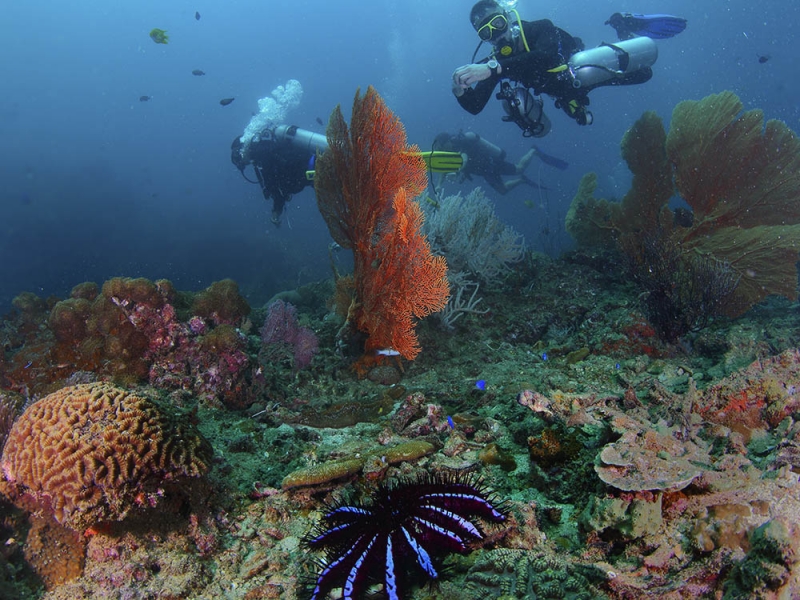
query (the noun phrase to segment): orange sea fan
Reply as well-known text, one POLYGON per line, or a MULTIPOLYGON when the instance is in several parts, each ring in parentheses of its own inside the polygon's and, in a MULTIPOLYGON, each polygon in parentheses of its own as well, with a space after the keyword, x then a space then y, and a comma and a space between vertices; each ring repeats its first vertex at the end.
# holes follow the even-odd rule
POLYGON ((420 349, 414 329, 414 320, 443 309, 449 294, 445 259, 432 255, 427 241, 421 232, 423 213, 413 198, 424 190, 427 184, 425 165, 416 147, 408 146, 402 125, 371 86, 363 96, 357 93, 354 101, 351 125, 349 131, 339 107, 334 110, 327 128, 330 149, 318 158, 316 169, 315 187, 319 207, 335 242, 354 251, 354 304, 350 314, 356 327, 368 335, 365 350, 393 349, 409 360, 416 357, 420 349))

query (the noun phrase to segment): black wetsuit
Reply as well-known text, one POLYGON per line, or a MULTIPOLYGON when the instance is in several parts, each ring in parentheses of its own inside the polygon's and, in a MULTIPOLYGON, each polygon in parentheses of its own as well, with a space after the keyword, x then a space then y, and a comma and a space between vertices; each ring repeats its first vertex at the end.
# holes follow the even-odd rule
POLYGON ((556 106, 562 107, 571 118, 576 118, 576 114, 568 109, 568 103, 575 99, 580 106, 588 105, 588 92, 595 87, 638 84, 648 81, 652 76, 652 69, 644 68, 630 73, 623 77, 611 79, 591 88, 584 87, 577 89, 573 87, 571 78, 565 75, 564 71, 548 72, 566 64, 572 55, 584 49, 582 40, 557 27, 550 20, 522 21, 522 26, 530 51, 514 51, 507 57, 503 57, 499 50, 494 54, 502 69, 500 75, 493 74, 487 79, 478 83, 475 87, 466 89, 463 95, 457 98, 460 105, 471 114, 478 114, 490 100, 497 83, 503 79, 509 79, 533 90, 536 95, 545 94, 557 99, 556 106))
POLYGON ((285 203, 291 199, 292 195, 301 192, 305 187, 313 185, 313 181, 306 178, 306 171, 310 169, 311 154, 303 148, 298 148, 287 141, 278 141, 271 139, 263 139, 251 144, 248 150, 248 156, 255 169, 265 199, 273 199, 273 216, 277 217, 282 213, 285 203))
POLYGON ((558 98, 570 98, 576 95, 571 83, 565 78, 559 78, 559 74, 547 71, 566 64, 571 55, 583 49, 582 41, 556 26, 549 20, 522 21, 522 26, 530 51, 514 51, 509 57, 503 57, 498 51, 495 57, 501 66, 502 73, 480 82, 473 88, 466 89, 464 94, 457 98, 460 105, 471 114, 478 114, 490 100, 495 87, 501 79, 510 79, 519 83, 528 88, 532 88, 535 94, 545 94, 558 98))
POLYGON ((474 175, 482 177, 495 189, 503 186, 502 176, 511 176, 517 174, 516 165, 506 160, 506 153, 504 149, 499 153, 488 153, 481 142, 481 138, 477 134, 471 133, 450 136, 446 143, 442 143, 438 149, 466 154, 467 160, 464 170, 463 175, 470 179, 474 175))

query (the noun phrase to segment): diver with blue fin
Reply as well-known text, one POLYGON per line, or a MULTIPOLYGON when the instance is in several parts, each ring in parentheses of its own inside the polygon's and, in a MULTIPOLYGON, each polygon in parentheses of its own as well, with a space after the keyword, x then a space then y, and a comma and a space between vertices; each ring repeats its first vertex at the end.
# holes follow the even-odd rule
POLYGON ((494 0, 481 0, 472 7, 470 20, 480 39, 471 63, 457 68, 453 74, 453 92, 461 106, 473 115, 482 112, 499 83, 500 89, 496 95, 506 114, 502 120, 516 123, 527 137, 542 137, 549 132, 549 124, 543 111, 542 94, 554 97, 556 106, 581 125, 591 125, 594 116, 587 109, 589 102, 588 92, 598 87, 642 84, 649 80, 659 52, 653 39, 663 39, 680 33, 686 26, 686 20, 669 15, 641 15, 629 13, 616 13, 607 21, 617 31, 621 41, 586 50, 581 39, 556 26, 550 20, 523 21, 515 9, 507 9, 494 0), (484 42, 492 44, 492 53, 486 58, 476 62, 477 53, 484 42))

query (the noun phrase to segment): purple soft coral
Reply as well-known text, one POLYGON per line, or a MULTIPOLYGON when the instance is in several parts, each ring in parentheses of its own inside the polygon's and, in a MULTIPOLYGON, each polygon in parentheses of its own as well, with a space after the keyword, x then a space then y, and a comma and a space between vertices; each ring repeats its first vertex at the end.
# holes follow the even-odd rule
POLYGON ((295 370, 307 368, 318 349, 318 338, 312 330, 306 327, 300 326, 297 319, 296 308, 291 304, 278 299, 269 305, 266 319, 261 331, 262 343, 265 347, 278 344, 284 344, 289 346, 293 353, 295 370))

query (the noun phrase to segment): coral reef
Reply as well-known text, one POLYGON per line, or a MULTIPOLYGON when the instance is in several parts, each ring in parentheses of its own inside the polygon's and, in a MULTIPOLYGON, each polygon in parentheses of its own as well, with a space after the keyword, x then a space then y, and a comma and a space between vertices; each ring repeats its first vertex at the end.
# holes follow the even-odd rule
POLYGON ((413 198, 426 187, 425 164, 413 147, 408 147, 402 125, 371 86, 363 96, 356 92, 349 131, 338 106, 331 117, 327 129, 330 150, 321 155, 316 165, 315 189, 319 208, 335 241, 342 247, 352 249, 354 255, 353 296, 347 319, 356 330, 367 334, 365 345, 366 357, 378 350, 391 350, 412 361, 420 351, 414 321, 444 308, 449 292, 444 258, 433 256, 427 241, 421 232, 423 213, 413 198))
POLYGON ((0 451, 1 451, 8 435, 15 420, 22 411, 24 404, 24 397, 19 394, 9 391, 0 389, 0 451))
POLYGON ((619 240, 626 266, 635 281, 643 291, 645 312, 662 339, 674 343, 687 333, 700 331, 706 327, 713 318, 730 312, 732 304, 736 302, 734 294, 741 278, 728 263, 717 260, 707 255, 690 253, 685 255, 676 240, 660 231, 653 234, 644 233, 638 236, 625 236, 619 240))
POLYGON ((1 463, 7 494, 24 506, 31 504, 70 528, 81 530, 100 522, 122 520, 129 512, 139 509, 146 510, 161 502, 164 495, 186 493, 192 480, 202 477, 210 467, 212 451, 207 441, 192 427, 177 422, 149 399, 103 383, 67 387, 46 397, 27 408, 11 429, 3 453, 1 463))
MULTIPOLYGON (((214 468, 204 476, 167 478, 156 472, 146 491, 71 512, 64 527, 47 515, 54 501, 5 480, 0 505, 0 597, 51 600, 82 598, 301 598, 309 595, 319 577, 321 556, 302 544, 335 506, 372 522, 370 498, 399 481, 482 480, 504 510, 502 526, 486 526, 465 554, 431 551, 454 539, 407 525, 412 540, 429 555, 438 577, 433 586, 402 531, 399 545, 380 528, 373 548, 406 548, 393 573, 411 573, 401 597, 413 600, 544 598, 751 598, 759 600, 800 597, 799 523, 800 519, 800 310, 784 298, 770 297, 737 319, 710 319, 701 332, 689 332, 673 345, 646 318, 641 285, 621 270, 616 237, 607 248, 577 249, 556 260, 535 253, 510 266, 501 286, 480 285, 482 316, 466 316, 446 335, 428 319, 416 324, 415 332, 424 351, 410 364, 390 359, 359 379, 337 345, 341 321, 324 306, 335 285, 330 281, 280 295, 299 307, 296 325, 313 329, 320 343, 310 368, 297 370, 293 349, 283 341, 265 351, 262 336, 240 309, 226 313, 192 306, 198 294, 176 291, 169 282, 119 278, 104 285, 79 284, 65 300, 20 294, 11 313, 0 322, 0 411, 8 430, 32 419, 18 416, 26 403, 34 416, 43 396, 68 384, 134 381, 151 387, 126 387, 125 397, 149 397, 164 420, 155 437, 173 426, 172 414, 183 413, 214 447, 214 468), (123 515, 123 521, 87 522, 123 515)), ((367 598, 386 592, 385 554, 371 549, 352 577, 357 586, 365 579, 367 598)), ((104 427, 111 441, 122 439, 109 414, 83 427, 61 418, 57 448, 68 450, 91 426, 104 427)), ((674 180, 664 144, 634 159, 645 173, 653 164, 674 180)), ((36 450, 40 430, 31 425, 22 450, 16 433, 2 460, 36 450)), ((344 573, 331 562, 330 596, 339 596, 356 563, 344 573)), ((103 464, 119 465, 118 483, 129 469, 122 451, 102 456, 103 464)), ((666 233, 695 222, 658 212, 666 233)), ((649 174, 634 183, 643 196, 658 193, 649 174)), ((108 482, 111 472, 85 486, 89 495, 108 482)), ((195 428, 179 425, 180 440, 195 440, 195 428)), ((252 312, 253 323, 267 322, 268 306, 252 312)), ((133 440, 124 450, 147 451, 145 440, 133 440)), ((343 537, 337 556, 360 543, 343 537)), ((356 310, 352 294, 344 293, 344 309, 356 310)), ((70 475, 87 462, 74 460, 63 473, 70 475)), ((41 427, 59 415, 52 411, 36 421, 41 427)), ((44 468, 43 482, 63 481, 44 468)))
POLYGON ((337 503, 323 515, 322 522, 305 541, 311 549, 326 551, 326 559, 311 595, 312 600, 324 599, 334 587, 343 586, 345 596, 357 598, 364 596, 372 580, 382 581, 386 597, 399 599, 408 596, 409 573, 423 574, 433 581, 439 579, 440 557, 453 552, 466 553, 474 542, 484 540, 484 534, 470 518, 477 517, 495 523, 505 522, 505 516, 495 506, 485 490, 472 480, 459 477, 426 476, 381 485, 366 504, 337 503))
POLYGON ((261 331, 263 361, 272 362, 284 351, 288 351, 292 358, 293 369, 300 370, 308 367, 317 351, 319 344, 318 338, 311 329, 299 325, 296 308, 291 304, 278 299, 271 303, 267 308, 267 315, 261 331))
POLYGON ((617 489, 625 491, 664 490, 682 490, 703 472, 702 464, 708 464, 710 458, 708 454, 691 441, 679 440, 672 436, 651 431, 639 432, 634 429, 627 429, 618 440, 606 445, 599 454, 595 470, 603 482, 617 489))
POLYGON ((470 568, 466 578, 467 583, 461 592, 461 597, 471 600, 479 600, 487 598, 519 598, 593 600, 607 597, 597 584, 602 578, 599 572, 590 568, 576 569, 574 565, 555 555, 541 550, 503 549, 489 550, 481 555, 470 568))
MULTIPOLYGON (((649 236, 664 239, 664 246, 679 248, 684 264, 676 272, 695 270, 709 261, 730 270, 736 286, 723 286, 730 298, 717 298, 706 310, 737 316, 772 293, 795 299, 797 295, 795 264, 800 243, 800 209, 797 202, 800 191, 800 140, 783 122, 772 120, 764 124, 762 111, 753 110, 742 113, 742 104, 733 92, 725 92, 697 101, 684 101, 674 108, 668 135, 655 113, 646 113, 624 136, 621 152, 633 174, 633 186, 620 203, 592 198, 597 179, 590 175, 583 181, 567 216, 567 228, 580 244, 610 246, 617 242, 632 255, 641 244, 634 243, 636 237, 649 236), (669 209, 668 203, 674 189, 693 211, 688 220, 669 209), (693 257, 703 257, 698 264, 693 257)), ((679 279, 671 281, 675 286, 687 283, 679 279)))
POLYGON ((37 326, 46 326, 49 336, 39 336, 29 342, 22 340, 9 365, 0 366, 0 372, 11 388, 28 396, 39 397, 66 385, 108 376, 121 385, 148 382, 157 387, 170 390, 191 390, 210 402, 220 402, 240 409, 254 400, 250 372, 255 362, 248 353, 248 340, 232 323, 241 324, 249 309, 231 280, 220 282, 199 293, 197 306, 204 316, 185 311, 185 297, 175 291, 170 282, 117 277, 105 282, 99 295, 95 284, 85 283, 74 287, 69 298, 55 302, 49 312, 41 312, 37 318, 32 308, 44 305, 27 299, 20 317, 25 322, 37 320, 37 326))
POLYGON ((514 228, 500 221, 495 213, 494 207, 481 188, 477 188, 464 197, 459 194, 441 198, 436 205, 426 207, 426 217, 423 229, 434 251, 447 257, 449 270, 467 273, 487 285, 497 285, 497 278, 503 273, 508 273, 513 265, 521 261, 525 253, 524 239, 514 228))
POLYGON ((239 292, 238 285, 231 278, 212 283, 206 290, 199 293, 194 297, 191 310, 193 315, 206 319, 216 325, 224 324, 234 326, 238 326, 251 310, 249 305, 239 292))
POLYGON ((36 515, 31 515, 31 528, 28 532, 24 549, 25 558, 36 574, 42 581, 46 589, 51 590, 67 582, 78 578, 82 573, 85 559, 84 555, 86 543, 85 538, 80 532, 58 524, 51 519, 36 515))

